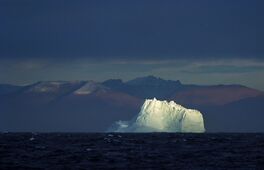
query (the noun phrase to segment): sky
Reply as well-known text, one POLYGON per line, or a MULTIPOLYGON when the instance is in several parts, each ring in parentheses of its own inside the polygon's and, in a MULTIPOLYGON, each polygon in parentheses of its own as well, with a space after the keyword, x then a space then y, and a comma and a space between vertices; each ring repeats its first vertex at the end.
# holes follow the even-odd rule
POLYGON ((264 91, 264 62, 263 33, 264 28, 263 17, 263 2, 259 0, 160 0, 87 0, 0 0, 0 83, 27 84, 38 81, 53 80, 91 80, 101 81, 112 78, 119 78, 126 80, 141 76, 154 75, 166 79, 178 80, 190 84, 241 84, 264 91))

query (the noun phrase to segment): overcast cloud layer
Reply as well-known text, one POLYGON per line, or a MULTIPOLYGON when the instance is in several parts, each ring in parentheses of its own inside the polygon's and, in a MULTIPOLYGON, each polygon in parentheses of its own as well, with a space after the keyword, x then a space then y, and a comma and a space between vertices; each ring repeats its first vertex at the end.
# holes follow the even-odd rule
POLYGON ((53 59, 43 60, 38 59, 36 60, 27 60, 26 59, 13 61, 7 60, 2 60, 0 63, 0 82, 4 83, 19 84, 27 84, 39 81, 58 80, 88 80, 103 81, 111 78, 127 80, 141 76, 154 75, 165 79, 180 80, 184 83, 191 84, 240 84, 259 89, 264 91, 264 64, 263 60, 233 59, 227 59, 217 60, 213 59, 199 60, 194 59, 153 60, 123 60, 101 61, 93 61, 89 59, 86 59, 58 61, 53 59))
POLYGON ((0 0, 0 83, 24 84, 44 80, 87 80, 91 79, 101 81, 111 78, 120 78, 127 80, 140 76, 153 75, 167 79, 180 80, 184 83, 211 84, 241 84, 264 90, 264 57, 263 32, 264 28, 263 19, 263 1, 259 0, 169 0, 136 0, 132 1, 120 0, 92 0, 88 1, 82 0, 71 1, 67 0, 0 0))
POLYGON ((261 35, 263 35, 263 9, 261 0, 176 0, 169 0, 165 1, 161 0, 137 0, 133 1, 123 0, 90 0, 92 1, 78 0, 74 1, 68 0, 0 0, 0 58, 28 58, 32 57, 37 58, 71 58, 76 57, 93 58, 97 57, 104 58, 157 58, 216 57, 235 58, 239 57, 248 58, 263 58, 263 47, 261 35))

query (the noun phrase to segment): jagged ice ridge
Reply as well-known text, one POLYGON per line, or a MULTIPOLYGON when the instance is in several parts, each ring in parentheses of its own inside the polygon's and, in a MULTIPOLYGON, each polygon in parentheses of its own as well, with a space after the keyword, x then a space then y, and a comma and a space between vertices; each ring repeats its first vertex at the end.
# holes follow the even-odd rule
POLYGON ((146 99, 144 103, 141 108, 141 110, 135 118, 130 121, 118 121, 113 124, 108 131, 113 132, 180 132, 201 133, 205 132, 203 116, 198 110, 188 109, 178 104, 173 101, 167 102, 166 100, 162 101, 155 99, 146 99))

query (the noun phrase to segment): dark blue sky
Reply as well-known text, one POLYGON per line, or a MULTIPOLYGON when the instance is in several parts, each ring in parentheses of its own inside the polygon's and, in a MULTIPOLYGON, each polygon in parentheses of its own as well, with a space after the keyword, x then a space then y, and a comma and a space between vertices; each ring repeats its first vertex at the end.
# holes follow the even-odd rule
POLYGON ((263 56, 263 47, 257 44, 259 37, 256 31, 263 29, 263 16, 257 10, 257 6, 261 3, 256 0, 171 0, 164 1, 160 0, 135 0, 131 1, 125 0, 91 0, 89 1, 81 0, 0 0, 0 57, 17 58, 23 57, 28 58, 32 57, 36 58, 47 57, 58 58, 93 57, 149 58, 208 57, 247 57, 259 58, 263 56))
POLYGON ((264 28, 263 19, 263 0, 257 0, 129 0, 70 0, 0 0, 0 83, 29 83, 40 80, 53 80, 94 79, 99 81, 110 78, 119 78, 128 79, 151 74, 170 79, 179 79, 187 83, 214 84, 239 83, 264 90, 264 57, 263 32, 264 28))

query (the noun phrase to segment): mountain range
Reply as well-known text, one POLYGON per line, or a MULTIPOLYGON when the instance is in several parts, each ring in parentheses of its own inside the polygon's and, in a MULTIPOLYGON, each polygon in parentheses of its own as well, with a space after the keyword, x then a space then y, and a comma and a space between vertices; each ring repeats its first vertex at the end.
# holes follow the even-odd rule
POLYGON ((141 77, 125 82, 120 79, 110 79, 103 82, 87 81, 43 81, 24 86, 20 86, 5 84, 0 84, 0 131, 17 131, 70 132, 100 132, 104 131, 114 122, 120 120, 131 120, 138 112, 145 99, 154 98, 161 100, 172 100, 179 104, 190 108, 197 109, 203 113, 205 124, 206 132, 264 132, 264 126, 263 122, 264 114, 264 92, 241 85, 197 85, 183 84, 178 80, 166 80, 152 76, 146 77, 141 77))

